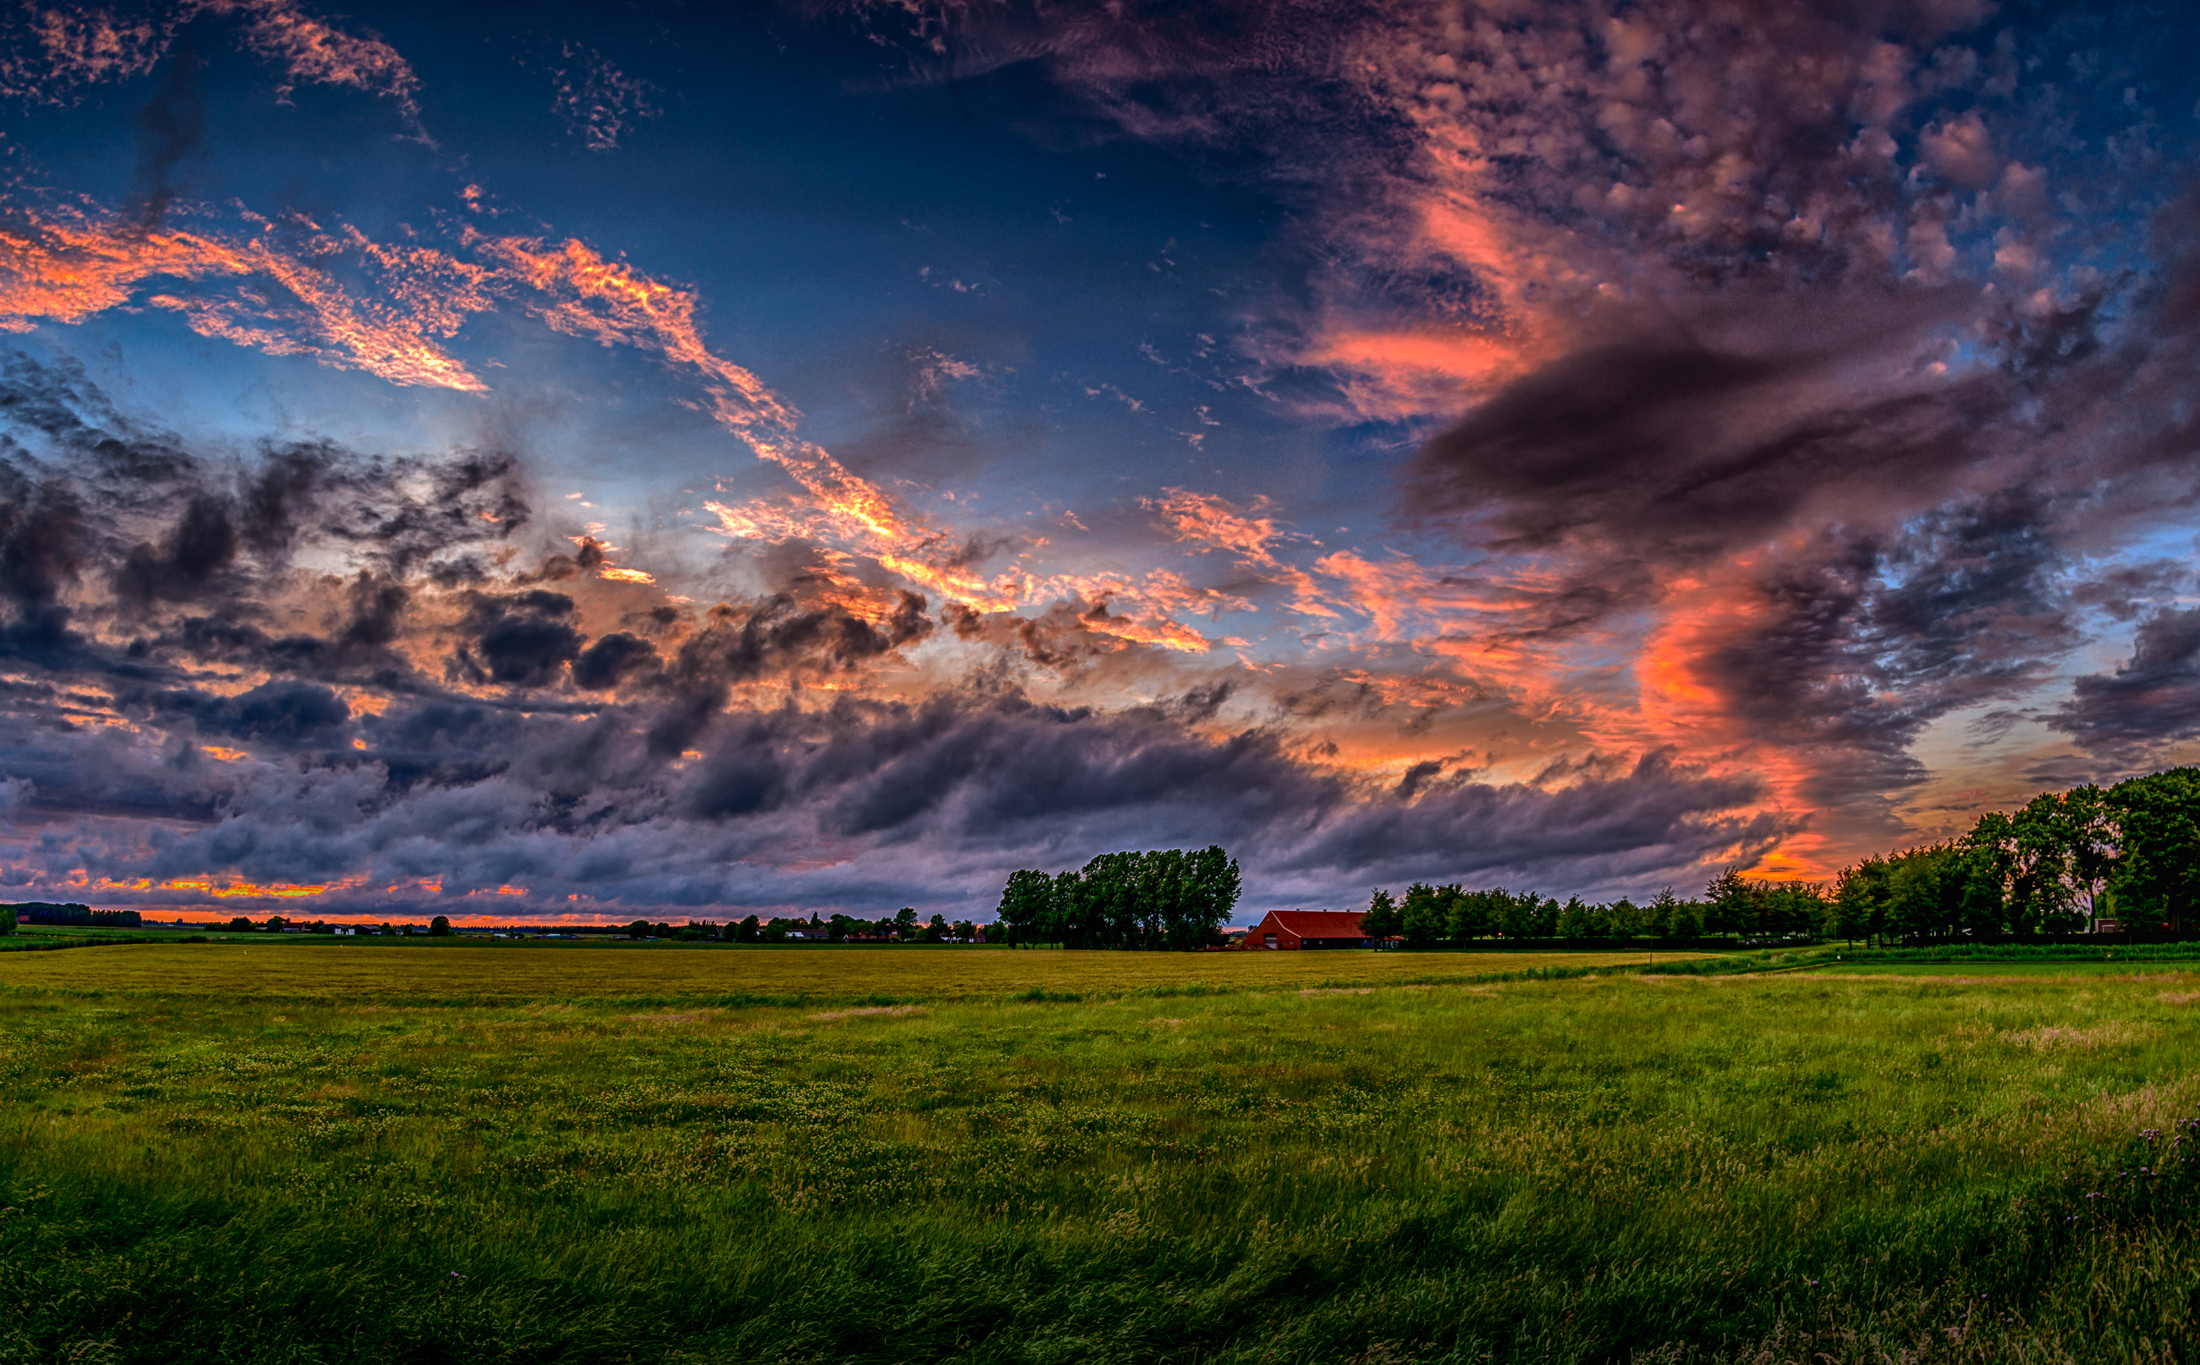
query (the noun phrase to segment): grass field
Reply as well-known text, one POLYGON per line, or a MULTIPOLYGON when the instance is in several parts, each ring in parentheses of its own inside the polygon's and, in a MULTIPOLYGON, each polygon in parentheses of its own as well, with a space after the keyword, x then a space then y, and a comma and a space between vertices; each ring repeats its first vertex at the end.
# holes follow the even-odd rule
POLYGON ((2200 973, 2177 963, 2114 971, 1828 968, 1761 976, 1475 980, 1539 965, 1518 955, 1148 955, 957 951, 272 944, 107 947, 0 958, 0 1361, 858 1361, 2189 1360, 2200 1337, 2200 1187, 2187 1164, 2200 1089, 2200 973))
MULTIPOLYGON (((73 991, 108 991, 244 999, 378 1000, 390 1003, 453 1004, 576 1001, 703 1004, 924 1003, 1025 994, 1091 996, 1285 988, 1318 985, 1429 984, 1551 969, 1644 964, 1650 953, 1455 953, 1275 952, 1183 954, 909 947, 684 947, 650 944, 537 944, 471 940, 375 942, 262 938, 256 943, 121 945, 23 956, 0 966, 0 983, 73 991)), ((1668 961, 1711 956, 1668 953, 1668 961)))

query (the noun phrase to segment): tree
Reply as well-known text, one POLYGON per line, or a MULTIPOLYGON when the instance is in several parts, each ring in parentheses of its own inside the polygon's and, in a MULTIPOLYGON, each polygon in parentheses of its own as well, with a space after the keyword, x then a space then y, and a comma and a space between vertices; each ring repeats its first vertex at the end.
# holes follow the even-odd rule
POLYGON ((1089 892, 1084 879, 1077 870, 1068 870, 1056 875, 1052 880, 1046 925, 1042 941, 1061 943, 1068 947, 1086 947, 1092 930, 1087 904, 1089 892))
POLYGON ((16 910, 12 905, 0 906, 0 936, 13 935, 17 930, 18 924, 16 910))
POLYGON ((1974 936, 2000 934, 2009 924, 2009 909, 2005 886, 2007 876, 1999 858, 1979 850, 1958 847, 1952 874, 1957 880, 1957 923, 1960 931, 1974 936))
POLYGON ((2089 783, 2065 793, 2061 802, 2069 844, 2068 876, 2072 887, 2074 913, 2082 903, 2085 918, 2099 917, 2107 888, 2116 873, 2123 836, 2116 819, 2116 813, 2105 792, 2089 783))
POLYGON ((1592 931, 1589 907, 1577 896, 1572 896, 1557 914, 1556 931, 1558 936, 1566 938, 1582 938, 1591 936, 1592 931))
POLYGON ((1711 932, 1747 935, 1760 931, 1757 901, 1749 884, 1735 867, 1727 867, 1707 885, 1703 898, 1707 905, 1706 923, 1711 932))
POLYGON ((1825 927, 1827 934, 1851 941, 1861 938, 1868 941, 1885 934, 1889 924, 1889 908, 1892 898, 1890 866, 1887 860, 1874 857, 1841 871, 1832 897, 1827 904, 1825 927))
POLYGON ((2128 780, 2110 789, 2104 803, 2117 821, 2120 849, 2109 884, 2119 918, 2183 931, 2192 919, 2195 901, 2200 899, 2200 770, 2188 766, 2128 780))
POLYGON ((1006 940, 1013 944, 1027 945, 1038 940, 1040 927, 1047 918, 1053 891, 1053 880, 1046 873, 1033 870, 1018 870, 1009 877, 996 912, 996 921, 1004 927, 1006 940))
POLYGON ((1787 935, 1814 936, 1819 933, 1825 913, 1825 893, 1818 884, 1801 882, 1774 883, 1758 882, 1757 887, 1766 907, 1768 923, 1777 931, 1787 935))
POLYGON ((1409 886, 1401 904, 1402 936, 1408 944, 1418 947, 1428 946, 1442 940, 1448 932, 1448 917, 1443 897, 1437 888, 1418 882, 1409 886))
POLYGON ((1702 927, 1697 907, 1691 902, 1682 900, 1675 896, 1671 887, 1667 885, 1649 906, 1649 915, 1654 933, 1668 940, 1690 940, 1699 936, 1702 927))
POLYGON ((1378 888, 1373 891, 1368 910, 1361 916, 1362 933, 1379 941, 1399 936, 1403 928, 1403 918, 1396 901, 1386 890, 1378 888))
MULTIPOLYGON (((429 934, 433 936, 450 936, 453 931, 450 921, 447 916, 437 915, 431 921, 429 928, 429 934)), ((271 926, 277 922, 271 919, 271 926)))
POLYGON ((1547 936, 1554 933, 1559 905, 1555 900, 1547 901, 1535 892, 1498 892, 1495 901, 1496 917, 1503 932, 1508 938, 1530 938, 1547 936))
POLYGON ((1971 876, 1980 884, 1966 888, 1965 924, 1975 932, 1983 931, 1990 912, 1996 920, 1993 928, 2023 933, 2070 928, 2075 919, 2076 883, 2071 870, 2077 855, 2078 834, 2060 797, 2042 793, 2014 816, 1991 811, 1981 817, 1962 841, 1971 876), (1994 906, 1986 888, 1989 881, 1998 893, 1999 907, 1994 906))
POLYGON ((1941 843, 1909 850, 1889 858, 1889 928, 1910 937, 1946 937, 1955 934, 1963 924, 1967 886, 1974 872, 1957 844, 1941 843))
POLYGON ((1455 884, 1438 888, 1438 899, 1445 926, 1444 937, 1456 941, 1465 941, 1502 932, 1502 918, 1498 903, 1507 893, 1482 891, 1468 892, 1455 884))
POLYGON ((248 917, 239 916, 233 918, 227 927, 230 932, 245 932, 253 930, 256 926, 248 917))
POLYGON ((912 937, 918 923, 918 915, 914 907, 905 906, 899 909, 894 916, 894 931, 899 938, 906 940, 912 937))
POLYGON ((1645 917, 1643 909, 1634 905, 1630 899, 1623 897, 1608 906, 1612 934, 1622 937, 1637 937, 1645 931, 1645 917))
POLYGON ((1180 922, 1178 939, 1169 946, 1187 948, 1209 946, 1221 941, 1220 928, 1229 921, 1241 894, 1242 880, 1238 863, 1219 845, 1211 845, 1190 857, 1185 918, 1180 922))
POLYGON ((1218 845, 1194 852, 1179 850, 1122 851, 1095 855, 1082 869, 1053 875, 1022 869, 1009 877, 996 917, 1011 942, 1051 942, 1074 948, 1093 947, 1190 950, 1221 942, 1220 927, 1230 919, 1241 891, 1239 865, 1218 845))

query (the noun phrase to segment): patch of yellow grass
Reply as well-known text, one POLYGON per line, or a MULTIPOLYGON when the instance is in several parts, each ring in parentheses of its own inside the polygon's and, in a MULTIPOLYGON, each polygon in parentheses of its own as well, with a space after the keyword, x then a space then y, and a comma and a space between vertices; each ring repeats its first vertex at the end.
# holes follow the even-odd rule
POLYGON ((2068 1049, 2088 1049, 2129 1044, 2142 1040, 2154 1030, 2141 1021, 2113 1020, 2085 1028, 2062 1025, 2049 1025, 2027 1030, 2001 1032, 1997 1036, 2004 1042, 2036 1052, 2044 1053, 2068 1049))

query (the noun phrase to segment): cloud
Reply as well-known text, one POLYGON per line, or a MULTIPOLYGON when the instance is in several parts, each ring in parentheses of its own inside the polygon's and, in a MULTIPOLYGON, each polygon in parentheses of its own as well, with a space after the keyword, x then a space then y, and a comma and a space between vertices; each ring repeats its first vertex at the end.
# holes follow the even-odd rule
POLYGON ((285 103, 300 83, 347 87, 391 101, 415 136, 424 137, 419 125, 419 78, 402 56, 375 35, 349 32, 309 13, 297 0, 185 0, 137 11, 82 4, 24 5, 0 31, 0 97, 30 104, 64 105, 82 98, 86 87, 148 75, 174 48, 183 30, 202 17, 233 21, 241 47, 281 68, 277 97, 285 103))
POLYGON ((561 44, 559 64, 552 69, 553 96, 552 109, 573 136, 592 152, 614 151, 641 120, 661 117, 662 109, 653 101, 654 87, 621 71, 600 52, 571 42, 561 44))
POLYGON ((1653 557, 1673 569, 1775 535, 1805 513, 1839 517, 1865 510, 1897 468, 1907 498, 1928 499, 1976 455, 1986 427, 2010 402, 1997 372, 1948 382, 1921 365, 1874 392, 1860 392, 1845 370, 1858 356, 1831 348, 1805 352, 1780 344, 1725 347, 1673 336, 1615 343, 1575 352, 1509 384, 1423 447, 1408 475, 1410 496, 1419 515, 1473 519, 1475 536, 1495 545, 1536 550, 1593 545, 1619 555, 1653 557))
POLYGON ((329 232, 301 214, 274 220, 249 218, 241 233, 156 227, 96 209, 59 206, 41 212, 21 205, 13 222, 0 226, 0 330, 27 331, 42 321, 77 323, 137 300, 181 314, 193 331, 278 355, 303 355, 336 367, 363 370, 394 383, 479 391, 487 386, 443 346, 469 316, 494 306, 481 269, 430 247, 382 247, 351 227, 329 232), (141 292, 156 281, 168 286, 162 293, 141 292))
POLYGON ((266 682, 230 698, 188 689, 118 697, 124 711, 143 710, 171 723, 188 719, 200 735, 251 741, 286 748, 329 741, 350 719, 349 707, 329 688, 310 682, 286 679, 266 682))
MULTIPOLYGON (((1387 876, 1460 865, 1460 847, 1491 850, 1466 860, 1478 871, 1559 883, 1662 875, 1767 836, 1767 822, 1733 809, 1752 795, 1746 784, 1711 781, 1660 758, 1628 768, 1580 774, 1555 789, 1459 787, 1400 798, 1291 759, 1263 732, 1203 736, 1161 708, 1106 712, 1038 705, 1014 692, 942 692, 916 704, 843 700, 825 709, 732 710, 717 718, 699 760, 649 760, 627 715, 576 722, 448 702, 409 702, 358 722, 368 746, 289 770, 262 767, 231 782, 214 814, 138 843, 124 825, 79 822, 69 856, 115 883, 150 882, 138 900, 175 902, 173 882, 212 871, 256 883, 354 880, 359 890, 317 898, 311 908, 425 915, 469 891, 520 883, 529 894, 497 908, 505 914, 584 907, 595 914, 681 907, 877 907, 898 896, 983 910, 1014 865, 1074 865, 1097 846, 1222 841, 1283 888, 1353 896, 1372 868, 1387 876), (433 877, 437 894, 424 897, 403 883, 433 877)), ((31 799, 58 813, 104 776, 112 761, 55 794, 40 781, 31 799)))
MULTIPOLYGON (((375 236, 331 217, 206 208, 182 195, 192 120, 183 60, 148 109, 138 196, 127 205, 15 195, 0 235, 0 327, 51 330, 123 310, 160 309, 201 335, 415 387, 484 395, 501 371, 478 347, 491 311, 647 359, 765 466, 763 493, 710 490, 721 556, 669 564, 529 505, 525 460, 503 445, 399 458, 309 440, 220 455, 122 416, 76 372, 7 361, 0 477, 0 641, 12 815, 41 831, 10 844, 8 876, 205 896, 225 878, 322 886, 328 907, 530 888, 505 908, 778 904, 976 896, 1007 866, 1074 864, 1096 847, 1220 839, 1269 868, 1268 894, 1322 895, 1375 875, 1490 876, 1564 890, 1643 886, 1722 860, 1800 871, 1861 839, 1897 838, 1929 727, 1962 711, 2024 712, 2103 615, 2144 622, 2129 666, 2080 682, 2060 722, 2096 750, 2176 726, 2175 575, 2140 569, 2192 509, 2190 387, 2200 295, 2188 204, 2141 228, 2165 177, 2096 167, 2151 164, 2139 129, 2044 128, 2091 97, 2083 72, 2040 66, 2037 31, 1970 6, 1658 0, 1635 6, 1133 4, 867 6, 854 12, 924 82, 1037 70, 1061 95, 1031 103, 1051 139, 1148 138, 1276 205, 1275 289, 1235 294, 1237 390, 1348 452, 1291 504, 1246 489, 1166 486, 1026 522, 959 525, 845 445, 825 450, 784 392, 713 344, 705 293, 603 245, 462 213, 375 236), (1374 543, 1321 545, 1307 499, 1376 503, 1395 474, 1399 514, 1374 543)), ((71 8, 24 11, 0 60, 0 87, 40 103, 162 70, 186 20, 71 8)), ((392 49, 281 0, 199 0, 187 13, 307 81, 378 93, 416 124, 418 80, 392 49)), ((590 49, 562 47, 556 110, 593 150, 620 144, 655 97, 590 49)), ((962 432, 946 398, 1016 381, 930 346, 896 345, 904 447, 962 432)))
POLYGON ((42 322, 76 323, 138 301, 179 313, 195 332, 277 355, 306 356, 331 367, 361 370, 396 384, 483 393, 489 386, 450 346, 470 318, 515 301, 556 332, 649 353, 702 385, 709 413, 759 457, 786 470, 813 506, 756 523, 770 508, 730 516, 729 534, 784 530, 829 536, 925 589, 1000 610, 1018 604, 1015 581, 976 576, 963 553, 970 538, 927 521, 799 433, 800 414, 751 372, 712 352, 701 333, 699 296, 579 242, 488 234, 464 224, 445 247, 412 240, 387 245, 346 224, 329 229, 299 213, 267 220, 247 215, 242 231, 155 228, 94 208, 65 205, 24 209, 0 230, 0 330, 28 331, 42 322))
MULTIPOLYGON (((900 903, 915 894, 978 911, 1012 866, 1079 862, 1096 846, 1223 842, 1265 866, 1288 894, 1344 894, 1374 869, 1471 865, 1561 883, 1649 877, 1764 843, 1756 785, 1658 758, 1558 768, 1505 788, 1429 773, 1414 783, 1361 775, 1305 753, 1295 729, 1225 717, 1235 689, 1226 679, 1144 704, 1098 707, 1043 700, 985 667, 897 699, 881 687, 939 632, 932 602, 821 553, 783 556, 773 591, 696 609, 645 583, 606 581, 533 519, 512 460, 467 452, 403 462, 317 442, 217 460, 119 413, 80 372, 15 357, 4 368, 10 446, 0 469, 0 643, 9 667, 0 768, 10 774, 14 840, 0 854, 13 883, 126 903, 187 905, 286 884, 302 909, 424 915, 508 885, 499 914, 900 903)), ((952 633, 962 649, 990 639, 1035 661, 1132 649, 1136 631, 1098 602, 1008 626, 964 608, 952 633)), ((1277 533, 1242 515, 1218 533, 1231 554, 1259 556, 1277 533)))
POLYGON ((2200 734, 2200 609, 2164 608, 2140 623, 2134 635, 2132 656, 2111 673, 2086 675, 2075 678, 2069 698, 2048 718, 2049 726, 2069 735, 2081 748, 2093 754, 2118 758, 2138 758, 2146 750, 2200 734))

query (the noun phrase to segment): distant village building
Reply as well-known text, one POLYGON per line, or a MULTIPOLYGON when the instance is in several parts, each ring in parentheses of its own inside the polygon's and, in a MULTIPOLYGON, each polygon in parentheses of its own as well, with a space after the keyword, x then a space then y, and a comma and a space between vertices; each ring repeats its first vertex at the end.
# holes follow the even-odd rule
POLYGON ((1268 913, 1245 937, 1245 947, 1260 949, 1287 949, 1372 948, 1382 946, 1382 941, 1366 934, 1361 928, 1361 912, 1319 911, 1276 911, 1268 913))

